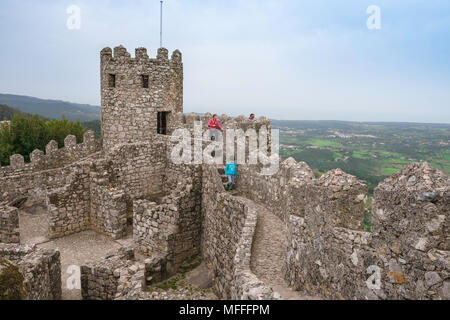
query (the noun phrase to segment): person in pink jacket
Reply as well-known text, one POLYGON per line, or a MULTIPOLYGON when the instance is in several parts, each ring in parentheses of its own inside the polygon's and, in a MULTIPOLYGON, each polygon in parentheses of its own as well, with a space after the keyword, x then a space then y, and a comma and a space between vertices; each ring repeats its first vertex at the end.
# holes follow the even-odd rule
POLYGON ((211 140, 216 140, 214 141, 218 140, 219 136, 218 130, 223 131, 222 126, 221 128, 219 121, 217 120, 217 116, 215 113, 212 118, 210 120, 208 124, 208 125, 210 132, 210 136, 211 140), (213 138, 214 136, 214 139, 213 138))

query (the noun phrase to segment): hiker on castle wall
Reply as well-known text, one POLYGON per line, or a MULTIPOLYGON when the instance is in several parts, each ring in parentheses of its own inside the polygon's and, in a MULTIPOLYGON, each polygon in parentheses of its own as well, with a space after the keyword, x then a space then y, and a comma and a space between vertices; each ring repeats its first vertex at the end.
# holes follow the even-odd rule
POLYGON ((237 171, 236 162, 234 161, 229 161, 226 165, 225 172, 226 177, 227 175, 228 182, 227 187, 229 191, 232 191, 234 181, 237 175, 237 171))
POLYGON ((212 118, 210 120, 208 124, 210 135, 211 140, 217 141, 219 138, 219 134, 218 130, 223 131, 222 127, 221 127, 216 114, 214 114, 212 118), (214 136, 214 140, 213 138, 214 136))

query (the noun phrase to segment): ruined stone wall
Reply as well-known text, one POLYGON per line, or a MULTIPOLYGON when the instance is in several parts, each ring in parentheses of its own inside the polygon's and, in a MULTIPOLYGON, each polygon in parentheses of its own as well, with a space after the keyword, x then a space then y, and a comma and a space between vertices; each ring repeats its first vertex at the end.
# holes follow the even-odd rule
POLYGON ((363 299, 370 291, 362 285, 369 276, 363 268, 363 260, 356 257, 354 252, 365 252, 371 234, 363 232, 363 226, 367 186, 353 177, 337 169, 327 173, 319 179, 304 183, 291 182, 289 189, 287 220, 287 247, 285 277, 291 286, 312 296, 319 296, 330 299, 363 299))
POLYGON ((0 203, 0 243, 19 243, 20 241, 19 222, 18 209, 14 207, 7 206, 0 203))
POLYGON ((319 179, 315 179, 308 165, 289 159, 280 164, 280 171, 274 176, 261 176, 256 166, 238 166, 237 189, 250 199, 264 205, 285 222, 288 230, 285 272, 285 278, 292 287, 311 296, 320 296, 331 299, 449 299, 449 237, 448 223, 449 177, 425 163, 411 165, 379 185, 374 194, 372 213, 372 232, 365 232, 363 226, 367 188, 362 182, 338 169, 328 172, 319 179))
MULTIPOLYGON (((243 163, 249 163, 249 147, 250 143, 254 144, 257 149, 258 143, 263 141, 258 139, 260 135, 265 137, 267 145, 264 147, 271 151, 271 144, 272 140, 271 133, 271 122, 263 116, 253 121, 242 115, 234 118, 224 115, 216 117, 223 129, 221 133, 222 138, 218 140, 222 145, 222 153, 217 153, 217 161, 224 165, 228 160, 227 155, 232 159, 236 156, 236 161, 243 163), (244 148, 245 159, 237 158, 238 146, 244 148), (231 145, 232 149, 227 150, 227 141, 233 139, 231 145), (253 132, 256 139, 250 139, 247 135, 252 134, 253 132)), ((174 116, 171 126, 170 132, 174 133, 174 129, 186 129, 190 134, 192 146, 195 142, 205 152, 210 152, 214 150, 210 138, 208 123, 212 116, 211 114, 207 113, 203 115, 192 113, 188 114, 178 113, 174 116), (201 127, 196 125, 201 121, 201 127), (210 149, 206 149, 209 145, 210 149)), ((196 152, 195 147, 191 149, 192 155, 196 152)))
POLYGON ((221 179, 215 167, 203 165, 203 187, 202 210, 203 214, 202 241, 202 256, 211 267, 214 274, 214 287, 219 297, 225 299, 256 299, 260 298, 269 299, 274 298, 272 289, 264 285, 250 270, 251 246, 257 218, 256 210, 250 206, 246 200, 231 195, 225 192, 221 179))
MULTIPOLYGON (((217 116, 219 123, 223 129, 231 128, 236 129, 242 129, 244 132, 249 129, 254 129, 257 133, 261 127, 264 126, 270 131, 271 127, 271 123, 268 119, 264 117, 260 117, 254 120, 249 120, 247 116, 241 115, 234 118, 230 117, 226 114, 218 115, 217 116)), ((194 124, 200 121, 202 125, 201 129, 203 133, 209 129, 208 124, 212 117, 211 113, 200 114, 192 113, 186 114, 181 112, 174 115, 173 121, 171 123, 171 129, 172 131, 179 128, 184 128, 189 130, 193 136, 194 132, 194 124)))
POLYGON ((145 287, 144 264, 135 261, 134 253, 132 249, 128 248, 122 248, 117 252, 112 253, 106 257, 96 262, 80 266, 81 288, 82 300, 111 300, 118 299, 134 290, 141 292, 145 287))
POLYGON ((163 180, 163 189, 165 193, 169 193, 180 185, 185 185, 190 179, 195 186, 201 188, 202 173, 202 167, 201 163, 197 164, 192 161, 188 163, 177 163, 174 161, 172 153, 175 149, 179 141, 168 136, 158 136, 163 139, 166 146, 165 155, 165 170, 163 180))
POLYGON ((26 246, 11 244, 0 244, 0 259, 5 259, 16 265, 23 278, 24 299, 29 300, 59 300, 61 297, 61 272, 60 255, 59 251, 47 249, 41 249, 34 246, 26 246))
POLYGON ((56 141, 53 140, 48 143, 44 152, 37 149, 30 154, 30 163, 25 164, 23 156, 19 155, 12 155, 10 161, 10 165, 6 166, 0 167, 0 178, 4 178, 17 175, 45 170, 62 167, 63 166, 74 162, 100 150, 100 141, 95 138, 95 133, 89 129, 84 135, 82 143, 77 144, 75 136, 71 135, 67 136, 64 141, 64 147, 58 149, 58 145, 56 141))
POLYGON ((151 194, 158 193, 163 189, 163 180, 165 169, 167 164, 166 151, 167 147, 165 137, 161 137, 154 135, 152 143, 138 143, 114 146, 106 156, 110 166, 110 178, 109 178, 111 186, 123 189, 132 198, 141 198, 151 194))
POLYGON ((169 125, 174 114, 183 111, 183 74, 182 55, 178 50, 174 51, 169 60, 167 48, 159 48, 156 59, 149 59, 146 48, 136 48, 135 58, 131 58, 131 56, 123 46, 114 48, 114 52, 109 48, 104 48, 100 53, 101 61, 100 69, 101 79, 101 94, 102 128, 103 146, 107 151, 116 145, 123 143, 150 142, 153 135, 157 133, 157 112, 170 112, 168 119, 169 125), (148 88, 144 88, 144 76, 148 78, 148 88))
POLYGON ((91 185, 90 195, 91 197, 91 208, 90 223, 94 229, 109 236, 114 239, 120 239, 126 235, 127 221, 127 214, 130 206, 129 201, 130 201, 123 190, 112 188, 106 185, 103 185, 97 178, 93 178, 91 185))
POLYGON ((201 186, 198 182, 194 185, 193 180, 189 180, 186 185, 182 185, 168 195, 159 199, 145 200, 135 200, 133 203, 133 238, 140 251, 160 257, 166 261, 166 267, 168 274, 172 274, 176 271, 183 261, 198 254, 200 250, 201 210, 201 186))
POLYGON ((77 144, 75 136, 69 135, 65 140, 65 146, 59 149, 56 142, 52 141, 47 144, 45 154, 39 150, 33 151, 30 156, 31 162, 25 165, 23 156, 19 155, 15 155, 11 156, 11 165, 0 168, 0 201, 4 201, 9 202, 20 196, 26 195, 30 191, 37 188, 44 190, 60 187, 65 184, 65 177, 71 169, 65 170, 66 167, 77 161, 87 157, 91 157, 100 150, 100 142, 96 140, 93 132, 89 131, 85 133, 83 143, 77 144))
POLYGON ((49 221, 49 238, 58 237, 78 232, 84 230, 90 226, 90 169, 91 163, 88 159, 87 161, 78 162, 71 166, 71 170, 66 179, 66 183, 63 187, 51 190, 47 195, 46 201, 49 221))
POLYGON ((164 181, 167 162, 166 156, 167 140, 163 137, 155 136, 153 143, 140 143, 116 146, 107 153, 103 154, 102 158, 96 160, 91 167, 90 179, 91 217, 91 223, 95 229, 116 239, 123 237, 126 233, 127 219, 132 219, 133 201, 137 199, 144 199, 151 195, 165 193, 164 181))
POLYGON ((312 171, 305 162, 301 162, 297 163, 292 157, 279 163, 279 169, 277 173, 273 175, 265 175, 261 174, 261 165, 237 165, 236 189, 247 198, 263 205, 283 221, 285 221, 289 210, 300 212, 303 210, 304 196, 301 192, 297 192, 295 197, 290 198, 290 189, 294 183, 298 186, 302 186, 309 183, 314 179, 314 175, 312 171), (289 208, 287 206, 290 199, 296 203, 289 208))
POLYGON ((377 295, 391 299, 450 299, 450 177, 426 163, 417 163, 408 166, 384 181, 375 189, 372 210, 372 223, 373 241, 372 246, 380 260, 378 265, 381 269, 382 279, 382 289, 377 295))
POLYGON ((289 181, 285 199, 287 205, 278 210, 287 210, 284 214, 288 228, 285 276, 291 286, 312 296, 320 296, 331 299, 448 299, 449 255, 448 247, 449 177, 425 163, 410 165, 400 172, 386 180, 377 187, 374 195, 372 213, 372 232, 365 232, 363 225, 367 187, 353 177, 344 173, 339 169, 330 171, 319 179, 289 181))
POLYGON ((143 143, 117 146, 108 153, 100 154, 94 159, 74 163, 64 179, 65 183, 62 187, 49 190, 48 205, 51 236, 60 236, 84 230, 91 227, 116 239, 123 237, 126 233, 127 217, 127 212, 131 210, 133 198, 144 198, 151 194, 161 192, 163 188, 163 180, 166 163, 166 146, 163 140, 151 144, 143 143))

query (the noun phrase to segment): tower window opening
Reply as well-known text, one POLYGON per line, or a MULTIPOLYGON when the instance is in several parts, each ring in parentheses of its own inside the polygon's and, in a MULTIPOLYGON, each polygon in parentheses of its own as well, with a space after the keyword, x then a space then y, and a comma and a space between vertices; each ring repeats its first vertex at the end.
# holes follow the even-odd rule
POLYGON ((160 134, 166 135, 167 133, 167 118, 168 112, 158 112, 157 115, 157 133, 160 134))
POLYGON ((108 84, 110 88, 114 88, 116 85, 116 75, 114 74, 109 74, 108 83, 108 84))
POLYGON ((149 88, 149 76, 147 75, 142 75, 142 82, 143 88, 149 88))

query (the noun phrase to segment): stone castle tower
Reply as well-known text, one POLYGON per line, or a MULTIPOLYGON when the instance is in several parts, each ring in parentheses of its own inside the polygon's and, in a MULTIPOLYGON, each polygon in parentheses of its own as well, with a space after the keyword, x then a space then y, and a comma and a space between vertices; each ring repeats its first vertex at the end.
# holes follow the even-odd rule
POLYGON ((176 49, 169 60, 167 49, 163 48, 158 49, 157 58, 149 58, 146 48, 136 48, 134 59, 123 46, 114 47, 114 55, 110 48, 104 48, 101 52, 101 111, 102 115, 101 122, 104 149, 109 150, 119 144, 149 141, 156 133, 166 134, 175 113, 183 112, 183 73, 182 54, 176 49))

